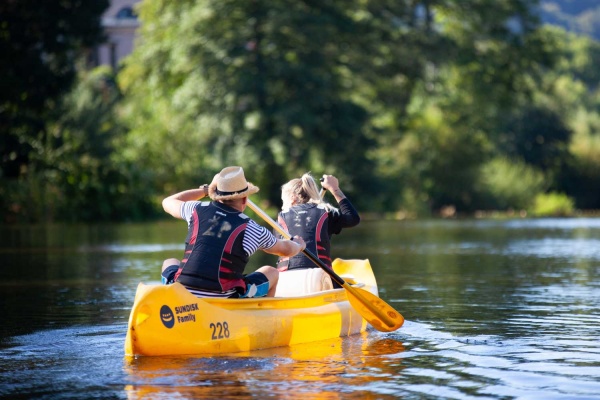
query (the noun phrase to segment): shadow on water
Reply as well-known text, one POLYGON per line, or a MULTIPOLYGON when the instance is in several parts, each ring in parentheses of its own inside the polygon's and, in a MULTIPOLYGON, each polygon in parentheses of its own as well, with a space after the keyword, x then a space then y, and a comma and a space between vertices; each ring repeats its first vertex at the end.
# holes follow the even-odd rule
POLYGON ((0 226, 0 255, 2 262, 0 273, 0 307, 5 317, 5 323, 0 325, 0 346, 8 338, 33 332, 42 329, 55 329, 76 324, 93 324, 126 322, 137 282, 154 280, 162 262, 162 255, 171 256, 182 248, 174 234, 173 227, 158 224, 149 230, 147 225, 83 225, 67 226, 59 225, 37 226, 0 226))
POLYGON ((94 327, 84 326, 53 330, 44 330, 31 334, 12 338, 0 352, 0 397, 5 398, 101 398, 120 397, 125 383, 118 351, 122 346, 124 325, 94 327))

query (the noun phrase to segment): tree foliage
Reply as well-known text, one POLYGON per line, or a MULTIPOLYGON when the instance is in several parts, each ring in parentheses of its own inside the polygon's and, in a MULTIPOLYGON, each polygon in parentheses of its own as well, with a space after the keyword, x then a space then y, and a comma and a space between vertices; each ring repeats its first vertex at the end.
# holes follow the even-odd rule
POLYGON ((55 1, 8 0, 0 2, 0 109, 0 153, 2 157, 0 168, 0 178, 16 179, 24 173, 34 154, 36 146, 45 141, 45 123, 61 95, 68 91, 76 76, 76 63, 84 50, 92 47, 103 39, 100 24, 100 15, 108 6, 108 0, 92 1, 70 0, 55 1))
MULTIPOLYGON (((571 203, 574 196, 576 206, 600 207, 599 195, 584 189, 600 184, 600 164, 598 42, 539 25, 535 0, 424 0, 420 1, 358 0, 297 1, 159 0, 141 2, 138 13, 141 25, 135 51, 124 62, 113 86, 111 74, 101 70, 80 74, 74 90, 66 90, 73 75, 71 52, 55 59, 65 61, 55 81, 65 78, 59 90, 50 84, 32 103, 27 81, 18 81, 11 89, 12 101, 2 103, 2 126, 11 131, 2 144, 8 150, 2 162, 4 176, 21 176, 1 189, 6 210, 23 215, 22 205, 37 197, 44 199, 28 218, 120 219, 150 216, 157 210, 160 196, 208 182, 224 165, 243 165, 248 179, 258 185, 268 205, 279 206, 280 184, 304 172, 333 173, 361 211, 403 212, 430 215, 443 208, 466 212, 492 208, 509 209, 535 207, 550 208, 571 203)), ((87 34, 71 31, 70 49, 93 42, 93 28, 87 34)), ((49 68, 56 64, 47 49, 41 53, 49 68)), ((82 3, 65 1, 60 4, 83 7, 82 3)), ((9 2, 14 14, 23 10, 9 2)), ((33 27, 40 17, 32 13, 33 27)))
MULTIPOLYGON (((532 34, 536 23, 524 1, 503 2, 457 1, 405 3, 373 0, 366 2, 359 1, 297 2, 292 5, 284 1, 254 2, 214 1, 144 3, 140 9, 143 39, 122 74, 122 82, 130 102, 131 147, 158 156, 168 151, 167 163, 176 164, 166 170, 182 172, 180 176, 194 176, 193 169, 214 169, 223 164, 243 163, 266 189, 270 200, 278 199, 278 186, 292 175, 311 169, 338 174, 350 182, 349 189, 378 190, 380 196, 393 196, 393 186, 385 186, 376 176, 377 148, 388 149, 405 135, 407 107, 419 82, 433 85, 438 78, 435 71, 452 65, 467 73, 461 82, 471 94, 481 97, 494 93, 491 103, 509 104, 527 68, 538 65, 545 53, 534 50, 540 39, 532 34), (191 165, 177 148, 181 143, 203 156, 191 165)), ((471 116, 481 116, 480 110, 473 110, 471 116)), ((484 127, 472 126, 469 130, 476 131, 484 127)))
POLYGON ((147 218, 152 215, 153 205, 150 187, 143 171, 123 160, 119 155, 117 138, 125 133, 117 115, 116 106, 122 98, 114 82, 114 75, 108 67, 102 67, 95 70, 82 72, 73 90, 64 95, 50 114, 45 127, 47 133, 45 141, 34 143, 32 152, 35 156, 35 162, 29 162, 27 174, 19 180, 6 180, 3 196, 7 209, 5 217, 16 221, 27 222, 60 220, 70 221, 126 220, 147 218))
POLYGON ((43 187, 46 193, 44 200, 54 199, 56 205, 50 208, 57 214, 55 219, 71 221, 82 221, 139 219, 150 216, 152 208, 151 186, 145 177, 145 173, 134 164, 130 164, 120 158, 117 139, 125 133, 124 127, 119 121, 116 110, 122 96, 115 83, 112 71, 106 67, 101 67, 81 74, 77 86, 62 99, 56 115, 48 126, 49 136, 46 151, 40 151, 45 157, 38 173, 46 178, 43 187))
MULTIPOLYGON (((274 203, 279 197, 279 186, 286 180, 307 170, 337 174, 351 193, 357 189, 374 190, 378 187, 374 172, 375 162, 371 153, 376 144, 377 129, 372 129, 370 122, 374 112, 394 110, 391 115, 399 115, 410 96, 411 83, 420 76, 425 57, 411 59, 411 48, 416 49, 426 36, 419 38, 409 28, 415 18, 415 9, 398 2, 373 1, 367 2, 328 1, 316 2, 254 1, 250 2, 218 1, 177 2, 158 1, 143 4, 140 10, 143 40, 127 64, 121 80, 130 100, 131 142, 143 143, 145 150, 152 140, 159 149, 170 149, 182 142, 191 153, 202 154, 202 163, 196 158, 195 167, 212 170, 226 164, 242 163, 265 189, 266 195, 274 203), (173 123, 173 119, 197 122, 189 125, 173 123), (146 137, 149 125, 154 125, 153 139, 146 137), (156 111, 155 102, 162 104, 156 111), (148 116, 142 122, 140 115, 148 116)), ((179 162, 188 157, 181 153, 166 163, 179 162)), ((194 168, 184 161, 188 177, 194 168)))

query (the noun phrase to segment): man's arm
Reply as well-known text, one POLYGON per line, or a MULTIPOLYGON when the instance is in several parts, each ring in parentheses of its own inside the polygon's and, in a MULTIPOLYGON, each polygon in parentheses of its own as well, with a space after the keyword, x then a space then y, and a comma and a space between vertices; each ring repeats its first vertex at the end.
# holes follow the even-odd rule
POLYGON ((203 185, 196 189, 186 190, 172 195, 163 199, 162 204, 164 211, 176 218, 183 219, 181 215, 181 207, 184 202, 189 201, 193 201, 198 200, 208 195, 208 185, 203 185))
POLYGON ((306 244, 302 238, 298 236, 294 236, 291 240, 281 239, 277 239, 277 242, 271 247, 262 250, 270 254, 274 254, 279 256, 290 257, 294 256, 306 248, 306 244))

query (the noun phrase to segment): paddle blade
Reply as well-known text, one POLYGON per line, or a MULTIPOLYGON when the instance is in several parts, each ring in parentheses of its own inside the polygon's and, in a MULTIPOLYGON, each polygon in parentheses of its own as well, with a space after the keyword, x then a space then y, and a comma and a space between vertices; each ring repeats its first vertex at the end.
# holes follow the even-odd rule
POLYGON ((347 290, 347 295, 350 303, 357 312, 378 331, 387 332, 391 332, 400 328, 404 322, 404 317, 392 307, 380 298, 370 292, 363 289, 352 287, 346 283, 344 286, 347 290))

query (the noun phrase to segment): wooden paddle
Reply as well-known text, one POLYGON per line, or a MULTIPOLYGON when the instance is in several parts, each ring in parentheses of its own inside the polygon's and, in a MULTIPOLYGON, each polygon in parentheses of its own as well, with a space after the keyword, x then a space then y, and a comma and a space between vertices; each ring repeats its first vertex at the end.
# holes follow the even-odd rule
MULTIPOLYGON (((346 282, 331 269, 326 266, 319 258, 306 249, 301 252, 328 274, 347 291, 347 295, 350 303, 356 311, 376 329, 380 331, 387 332, 395 331, 402 326, 404 319, 402 315, 379 297, 366 290, 352 286, 346 282)), ((291 236, 281 226, 264 212, 249 199, 247 199, 247 205, 283 237, 290 240, 291 236)))

